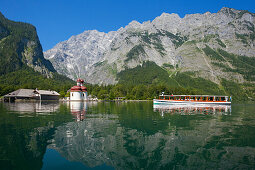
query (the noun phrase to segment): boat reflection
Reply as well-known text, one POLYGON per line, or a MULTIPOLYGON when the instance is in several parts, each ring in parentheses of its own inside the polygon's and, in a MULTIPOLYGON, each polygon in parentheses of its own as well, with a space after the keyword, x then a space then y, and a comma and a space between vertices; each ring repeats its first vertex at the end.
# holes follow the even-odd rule
POLYGON ((164 113, 179 114, 189 115, 198 114, 223 114, 230 115, 231 113, 231 106, 227 105, 216 105, 212 106, 204 105, 153 105, 153 108, 154 112, 160 112, 162 117, 163 115, 164 117, 164 113))

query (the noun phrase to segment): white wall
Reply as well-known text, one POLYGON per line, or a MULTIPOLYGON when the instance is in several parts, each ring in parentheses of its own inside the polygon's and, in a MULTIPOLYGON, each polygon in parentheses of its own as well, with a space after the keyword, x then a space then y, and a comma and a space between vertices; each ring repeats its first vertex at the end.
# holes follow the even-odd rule
POLYGON ((70 100, 83 100, 83 92, 70 92, 70 100))
POLYGON ((87 92, 83 92, 84 96, 83 98, 84 100, 88 100, 87 92))

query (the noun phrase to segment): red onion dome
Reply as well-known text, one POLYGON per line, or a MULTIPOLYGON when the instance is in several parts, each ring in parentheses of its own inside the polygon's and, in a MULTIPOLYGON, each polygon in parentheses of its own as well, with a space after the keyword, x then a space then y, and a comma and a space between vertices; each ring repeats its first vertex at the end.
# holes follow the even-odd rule
POLYGON ((77 80, 78 83, 82 83, 83 85, 84 81, 84 80, 79 78, 77 80))
POLYGON ((80 86, 73 86, 71 89, 71 91, 82 91, 82 90, 80 86))
POLYGON ((81 86, 81 88, 83 92, 87 92, 87 88, 83 86, 81 86))

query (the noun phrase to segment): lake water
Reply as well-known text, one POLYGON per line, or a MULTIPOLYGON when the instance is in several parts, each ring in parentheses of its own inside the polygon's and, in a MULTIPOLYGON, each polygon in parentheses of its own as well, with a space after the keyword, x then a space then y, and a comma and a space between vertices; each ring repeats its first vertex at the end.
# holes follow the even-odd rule
POLYGON ((46 169, 59 169, 63 170, 68 169, 179 169, 255 169, 255 104, 234 104, 230 107, 225 106, 221 107, 153 107, 152 102, 126 102, 116 103, 112 102, 86 103, 73 102, 69 103, 0 103, 0 169, 46 169))

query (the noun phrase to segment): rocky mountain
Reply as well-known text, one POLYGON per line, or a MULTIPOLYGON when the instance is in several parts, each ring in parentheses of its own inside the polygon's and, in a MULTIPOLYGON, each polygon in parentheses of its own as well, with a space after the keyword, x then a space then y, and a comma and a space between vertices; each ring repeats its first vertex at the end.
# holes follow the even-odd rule
POLYGON ((10 92, 20 88, 31 88, 50 89, 58 91, 66 91, 74 82, 68 78, 64 76, 57 73, 52 64, 49 60, 45 59, 43 53, 41 45, 37 34, 36 29, 33 25, 27 23, 17 22, 12 21, 7 19, 0 12, 0 96, 4 95, 10 92))
POLYGON ((141 67, 147 60, 155 63, 166 71, 170 77, 174 78, 177 74, 188 74, 192 77, 197 78, 199 77, 213 82, 219 85, 223 79, 239 83, 255 82, 255 31, 254 27, 255 23, 255 14, 248 11, 238 10, 224 7, 216 13, 192 14, 186 15, 183 19, 176 14, 171 14, 165 13, 151 21, 140 23, 134 20, 125 27, 118 30, 107 33, 99 32, 95 30, 86 31, 67 40, 59 43, 53 48, 43 53, 45 57, 51 61, 54 67, 59 73, 67 76, 72 79, 79 77, 84 78, 88 83, 97 84, 116 84, 121 78, 118 76, 124 71, 141 67))
POLYGON ((48 77, 53 77, 52 72, 56 72, 52 65, 50 61, 46 60, 43 55, 42 48, 39 39, 37 35, 36 28, 30 24, 18 22, 11 21, 7 19, 0 13, 0 65, 1 63, 0 71, 0 75, 2 75, 10 72, 15 71, 27 66, 31 68, 35 71, 39 72, 48 77))

